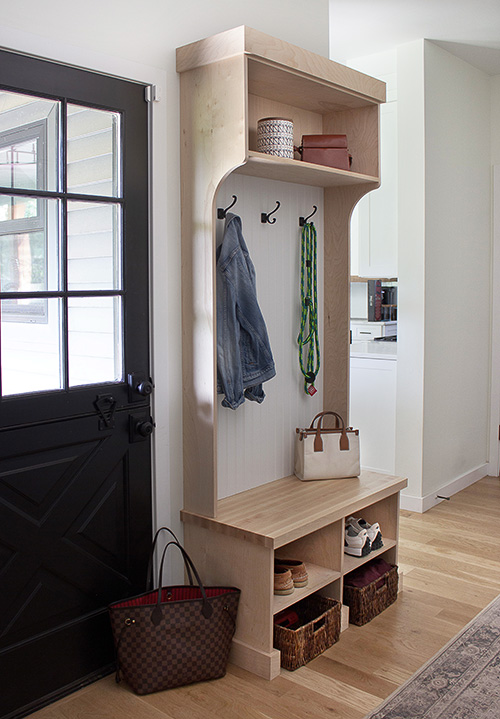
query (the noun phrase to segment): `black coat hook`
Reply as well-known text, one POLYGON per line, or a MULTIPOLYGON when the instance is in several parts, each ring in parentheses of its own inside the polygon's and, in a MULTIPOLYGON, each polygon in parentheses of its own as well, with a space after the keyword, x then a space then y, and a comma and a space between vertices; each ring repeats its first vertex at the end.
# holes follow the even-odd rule
POLYGON ((273 210, 269 213, 261 213, 261 223, 265 223, 274 224, 276 221, 276 217, 271 220, 269 219, 273 213, 274 214, 278 210, 280 206, 280 202, 276 200, 276 206, 274 210, 273 210))
POLYGON ((307 222, 317 211, 317 206, 313 205, 313 212, 308 216, 304 218, 305 217, 299 217, 299 226, 303 227, 307 222))
POLYGON ((228 207, 224 209, 220 208, 217 209, 217 218, 220 219, 225 219, 227 213, 229 209, 230 209, 234 206, 237 201, 237 196, 233 194, 232 198, 232 202, 228 207))

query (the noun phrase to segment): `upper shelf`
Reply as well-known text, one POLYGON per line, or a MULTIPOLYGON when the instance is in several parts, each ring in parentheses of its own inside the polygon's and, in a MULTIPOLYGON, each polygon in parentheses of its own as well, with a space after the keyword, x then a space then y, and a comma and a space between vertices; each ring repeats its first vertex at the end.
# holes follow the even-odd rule
MULTIPOLYGON (((248 60, 248 91, 271 100, 299 107, 305 110, 323 115, 335 112, 364 107, 379 103, 378 99, 354 91, 338 84, 339 78, 335 78, 336 82, 306 73, 294 67, 285 67, 276 63, 249 55, 248 60)), ((342 67, 342 71, 350 69, 342 67)))
POLYGON ((240 174, 320 187, 349 186, 370 183, 374 189, 380 184, 378 178, 373 176, 304 162, 297 160, 268 155, 254 151, 249 151, 246 163, 234 171, 240 174))

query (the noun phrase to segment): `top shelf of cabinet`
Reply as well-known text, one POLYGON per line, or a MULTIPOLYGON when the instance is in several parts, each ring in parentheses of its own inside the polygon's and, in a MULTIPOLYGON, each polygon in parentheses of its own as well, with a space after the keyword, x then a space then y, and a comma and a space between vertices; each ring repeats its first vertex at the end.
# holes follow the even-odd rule
POLYGON ((326 113, 350 107, 356 107, 385 102, 385 83, 314 53, 245 26, 241 26, 177 49, 177 71, 181 73, 187 70, 218 62, 242 54, 248 56, 248 88, 250 93, 255 91, 264 97, 316 112, 326 113))
MULTIPOLYGON (((379 102, 378 95, 375 99, 366 93, 374 90, 371 82, 360 92, 362 86, 359 82, 351 82, 352 88, 342 85, 342 78, 349 69, 333 63, 324 77, 313 76, 299 67, 284 66, 271 60, 248 54, 248 92, 268 99, 297 107, 323 115, 341 111, 369 106, 379 102), (331 71, 339 68, 343 71, 337 75, 331 71)), ((372 81, 366 76, 360 76, 365 79, 372 81)))

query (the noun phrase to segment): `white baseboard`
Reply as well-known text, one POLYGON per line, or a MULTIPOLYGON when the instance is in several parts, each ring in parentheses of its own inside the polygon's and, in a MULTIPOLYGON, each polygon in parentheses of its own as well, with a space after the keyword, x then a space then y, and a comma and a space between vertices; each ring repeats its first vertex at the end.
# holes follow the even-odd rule
POLYGON ((445 500, 438 498, 437 494, 443 497, 450 497, 455 494, 478 481, 488 474, 489 465, 486 463, 473 470, 455 479, 431 493, 423 497, 417 497, 401 493, 400 498, 400 503, 401 509, 422 513, 426 512, 427 510, 445 500))

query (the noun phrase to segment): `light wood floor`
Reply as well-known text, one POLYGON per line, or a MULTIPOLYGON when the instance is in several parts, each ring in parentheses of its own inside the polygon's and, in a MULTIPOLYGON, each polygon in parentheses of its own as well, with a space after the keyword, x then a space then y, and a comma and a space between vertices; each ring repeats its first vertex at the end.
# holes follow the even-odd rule
POLYGON ((103 679, 32 715, 32 719, 321 719, 360 719, 377 705, 435 653, 500 592, 500 479, 485 478, 422 515, 405 511, 401 512, 399 566, 404 575, 404 588, 397 601, 382 614, 364 627, 351 626, 342 634, 339 642, 321 656, 294 672, 283 672, 270 683, 233 666, 229 666, 227 675, 223 679, 142 697, 135 696, 124 684, 116 685, 113 676, 103 679))

